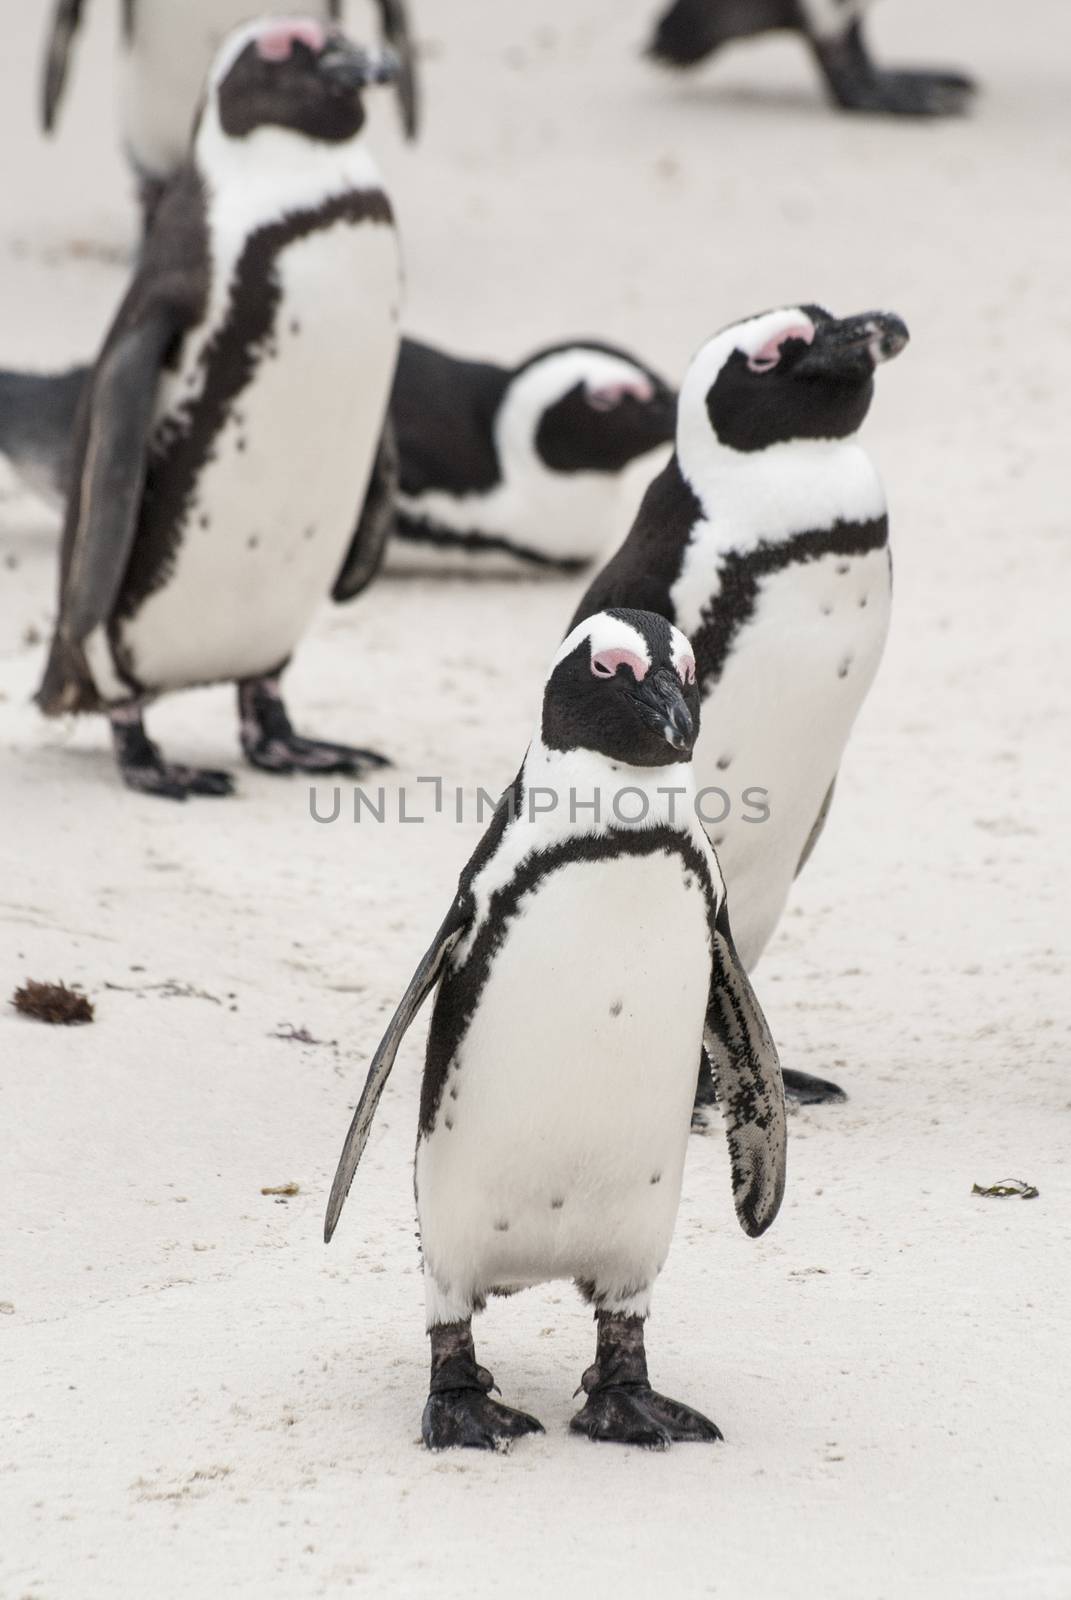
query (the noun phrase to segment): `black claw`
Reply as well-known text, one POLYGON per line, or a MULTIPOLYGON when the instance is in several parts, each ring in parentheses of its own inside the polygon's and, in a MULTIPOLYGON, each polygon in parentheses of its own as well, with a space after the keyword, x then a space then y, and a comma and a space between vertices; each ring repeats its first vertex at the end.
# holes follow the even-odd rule
POLYGON ((454 1447, 506 1451, 516 1439, 532 1434, 544 1432, 543 1426, 536 1418, 492 1400, 480 1390, 464 1388, 440 1390, 430 1393, 422 1416, 422 1438, 428 1449, 436 1452, 454 1447))
POLYGON ((653 1449, 666 1449, 673 1442, 716 1442, 724 1437, 715 1424, 690 1407, 657 1393, 646 1384, 628 1384, 619 1386, 609 1385, 596 1389, 590 1394, 583 1408, 570 1420, 570 1430, 597 1442, 618 1442, 653 1449))
POLYGON ((798 1071, 787 1069, 782 1072, 786 1096, 795 1102, 802 1105, 834 1103, 845 1102, 848 1098, 846 1093, 838 1084, 798 1071))

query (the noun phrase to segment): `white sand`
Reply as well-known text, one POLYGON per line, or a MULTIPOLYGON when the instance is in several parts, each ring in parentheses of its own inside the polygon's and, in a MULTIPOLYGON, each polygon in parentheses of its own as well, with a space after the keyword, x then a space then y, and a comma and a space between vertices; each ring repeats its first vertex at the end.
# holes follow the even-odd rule
MULTIPOLYGON (((307 785, 242 772, 240 799, 172 806, 121 790, 100 724, 45 724, 30 707, 54 590, 47 517, 26 499, 7 499, 0 524, 3 992, 27 976, 81 982, 98 1003, 94 1027, 52 1030, 0 1010, 0 1440, 0 1591, 6 1600, 172 1597, 709 1595, 728 1600, 1065 1600, 1071 1593, 1067 1009, 1066 688, 1068 663, 1069 7, 897 0, 875 19, 885 55, 969 64, 989 86, 973 120, 935 127, 848 122, 824 111, 800 49, 788 40, 743 51, 691 83, 667 82, 636 58, 652 0, 542 0, 531 6, 414 0, 428 44, 426 136, 415 152, 399 150, 388 106, 379 117, 406 235, 413 331, 505 357, 571 331, 621 339, 673 375, 714 326, 767 305, 813 296, 842 313, 889 305, 910 322, 914 344, 882 377, 868 435, 891 492, 897 579, 893 640, 849 753, 831 823, 757 980, 787 1062, 839 1078, 851 1103, 793 1119, 788 1200, 772 1234, 753 1244, 734 1225, 721 1144, 693 1142, 678 1233, 648 1331, 655 1382, 713 1414, 728 1442, 650 1456, 569 1439, 570 1396, 593 1349, 590 1317, 566 1285, 494 1305, 477 1332, 507 1399, 541 1415, 548 1434, 505 1457, 429 1457, 417 1444, 426 1356, 409 1174, 423 1028, 405 1046, 335 1244, 319 1243, 326 1189, 368 1057, 476 839, 476 826, 320 827, 308 819, 307 785), (972 1199, 971 1182, 1033 1180, 1037 1201, 972 1199), (333 1044, 304 1045, 272 1037, 287 1022, 333 1044), (289 1179, 301 1185, 289 1202, 259 1192, 289 1179), (170 978, 216 998, 168 996, 170 978)), ((291 701, 303 725, 391 751, 398 784, 429 773, 499 787, 515 772, 574 587, 394 583, 322 618, 292 674, 291 701)), ((44 145, 31 128, 41 8, 10 6, 0 67, 3 132, 0 360, 43 366, 87 353, 122 286, 122 266, 75 247, 122 249, 132 221, 109 118, 111 4, 92 23, 59 144, 44 145)), ((151 723, 173 756, 222 765, 236 756, 231 695, 215 690, 161 706, 151 723)))

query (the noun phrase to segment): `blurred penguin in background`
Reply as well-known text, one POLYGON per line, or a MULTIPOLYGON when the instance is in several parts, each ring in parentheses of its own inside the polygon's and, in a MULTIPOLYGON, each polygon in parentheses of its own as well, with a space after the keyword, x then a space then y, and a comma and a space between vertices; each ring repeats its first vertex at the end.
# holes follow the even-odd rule
MULTIPOLYGON (((305 4, 272 4, 270 0, 121 0, 119 99, 121 141, 136 176, 146 229, 168 179, 186 158, 193 121, 208 71, 223 40, 237 24, 257 16, 288 16, 296 11, 327 22, 341 21, 343 0, 310 0, 305 4)), ((51 135, 57 127, 77 33, 86 13, 88 0, 56 0, 45 49, 41 105, 42 128, 51 135)), ((409 137, 416 136, 417 101, 412 48, 404 0, 376 0, 384 39, 399 57, 398 97, 404 128, 409 137)))

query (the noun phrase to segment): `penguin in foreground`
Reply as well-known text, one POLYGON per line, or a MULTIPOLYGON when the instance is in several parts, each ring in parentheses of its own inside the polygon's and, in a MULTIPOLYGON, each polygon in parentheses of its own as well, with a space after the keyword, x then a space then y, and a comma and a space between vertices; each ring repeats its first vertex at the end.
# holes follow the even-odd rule
MULTIPOLYGON (((624 544, 591 583, 569 626, 612 606, 655 610, 688 634, 693 643, 704 716, 693 764, 707 822, 729 893, 737 949, 747 970, 754 969, 782 914, 794 878, 810 856, 827 817, 836 776, 852 725, 874 678, 887 635, 891 598, 891 569, 885 496, 878 473, 856 437, 871 404, 875 368, 904 348, 909 335, 899 316, 873 312, 838 320, 816 305, 772 311, 732 325, 704 344, 686 372, 679 403, 675 454, 650 486, 624 544)), ((838 1087, 802 1073, 785 1072, 786 1088, 802 1101, 843 1098, 838 1087)), ((700 1115, 713 1096, 709 1078, 700 1084, 700 1115)))
POLYGON ((537 352, 513 370, 485 361, 461 360, 413 340, 403 340, 390 411, 399 446, 400 492, 390 567, 533 574, 578 571, 603 554, 619 523, 623 470, 635 459, 673 440, 676 396, 661 378, 625 352, 608 345, 589 342, 564 343, 537 352))
MULTIPOLYGON (((144 213, 148 221, 168 179, 185 161, 193 122, 206 76, 226 35, 252 17, 289 16, 294 6, 262 0, 123 0, 121 11, 120 62, 120 118, 122 142, 139 183, 144 213)), ((87 0, 56 0, 45 52, 41 99, 41 122, 46 133, 53 133, 57 126, 77 32, 87 10, 87 0)), ((397 88, 403 124, 409 137, 415 136, 418 112, 413 52, 403 0, 377 0, 384 40, 398 56, 397 88)), ((310 0, 303 11, 326 24, 340 22, 343 0, 310 0)))
POLYGON ((119 769, 131 788, 171 798, 230 793, 230 775, 169 764, 145 733, 144 701, 165 691, 224 680, 238 683, 242 747, 249 762, 268 771, 357 771, 383 760, 371 752, 300 737, 289 724, 279 678, 323 597, 350 598, 374 575, 387 533, 394 490, 393 448, 383 429, 398 340, 399 256, 391 206, 363 137, 365 89, 393 76, 392 60, 364 52, 311 19, 249 24, 231 37, 216 61, 188 163, 168 185, 129 292, 120 307, 81 403, 62 553, 59 616, 38 702, 47 715, 103 710, 110 718, 119 769))
POLYGON ((491 1400, 492 1375, 476 1361, 470 1320, 489 1295, 570 1278, 596 1310, 597 1356, 581 1380, 587 1399, 569 1426, 588 1438, 663 1448, 674 1440, 714 1441, 720 1430, 696 1410, 654 1392, 648 1380, 643 1333, 654 1283, 669 1249, 679 1201, 699 1057, 709 1062, 726 1122, 735 1206, 744 1232, 757 1237, 775 1220, 785 1185, 785 1114, 777 1052, 734 945, 718 862, 694 810, 690 760, 701 708, 692 649, 683 634, 652 613, 623 609, 590 616, 569 635, 550 666, 540 724, 518 776, 460 878, 457 895, 410 983, 376 1053, 344 1146, 328 1204, 324 1238, 331 1240, 402 1038, 426 997, 437 987, 421 1094, 415 1176, 431 1355, 431 1383, 421 1431, 428 1447, 500 1448, 542 1427, 534 1417, 491 1400))
POLYGON ((650 56, 677 69, 695 66, 727 43, 775 31, 792 31, 806 38, 833 103, 843 110, 925 117, 959 113, 967 109, 976 86, 971 78, 955 71, 881 69, 875 64, 864 39, 862 17, 869 0, 675 0, 658 20, 649 48, 650 56))
MULTIPOLYGON (((539 352, 512 370, 489 362, 460 359, 423 343, 402 339, 389 411, 398 447, 399 496, 386 561, 387 570, 536 574, 578 571, 605 553, 620 523, 624 468, 645 454, 673 442, 676 396, 660 377, 621 350, 590 342, 564 344, 539 352)), ((88 367, 51 376, 0 370, 0 450, 26 482, 54 504, 65 497, 75 412, 88 367)))

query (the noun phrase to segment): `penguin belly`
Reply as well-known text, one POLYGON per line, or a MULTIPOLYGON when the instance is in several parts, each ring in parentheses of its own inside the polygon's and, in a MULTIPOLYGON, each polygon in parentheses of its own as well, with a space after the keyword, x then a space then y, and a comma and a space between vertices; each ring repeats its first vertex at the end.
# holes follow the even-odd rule
POLYGON ((724 877, 735 944, 746 970, 756 965, 782 914, 805 845, 836 772, 855 719, 877 671, 888 629, 891 595, 889 552, 883 547, 851 558, 834 554, 763 577, 754 613, 735 638, 721 675, 702 708, 700 737, 693 761, 697 791, 714 786, 729 796, 730 814, 716 821, 726 802, 716 794, 699 799, 724 877), (750 805, 741 798, 748 788, 767 791, 750 805), (767 819, 758 821, 760 803, 770 809, 767 819))
MULTIPOLYGON (((290 244, 275 262, 281 291, 271 338, 262 342, 247 384, 231 405, 191 489, 163 579, 117 629, 118 655, 135 681, 149 691, 255 676, 281 666, 293 651, 336 578, 354 532, 383 423, 397 348, 398 255, 394 231, 380 224, 339 224, 290 244)), ((206 394, 194 407, 190 425, 195 431, 213 378, 209 372, 206 394)), ((182 369, 169 382, 177 400, 187 383, 182 369)), ((165 485, 157 485, 147 514, 165 498, 165 485)))
MULTIPOLYGON (((133 33, 120 52, 119 111, 123 143, 136 169, 155 178, 165 178, 184 160, 188 149, 195 113, 201 98, 205 77, 222 41, 233 28, 255 15, 292 15, 294 6, 238 0, 141 0, 134 6, 133 33)), ((316 15, 325 12, 323 5, 308 4, 297 9, 316 15)))
POLYGON ((589 563, 605 550, 615 529, 622 499, 617 476, 592 472, 557 473, 533 464, 486 493, 457 496, 438 490, 399 496, 399 510, 415 532, 402 527, 389 546, 388 567, 397 572, 431 570, 452 573, 535 576, 573 570, 589 563))
POLYGON ((566 1277, 591 1284, 601 1296, 644 1302, 669 1248, 679 1200, 711 973, 707 908, 702 884, 675 854, 571 864, 554 872, 526 897, 498 946, 470 1024, 452 1060, 433 1127, 417 1144, 416 1187, 431 1323, 465 1317, 484 1294, 566 1277))

